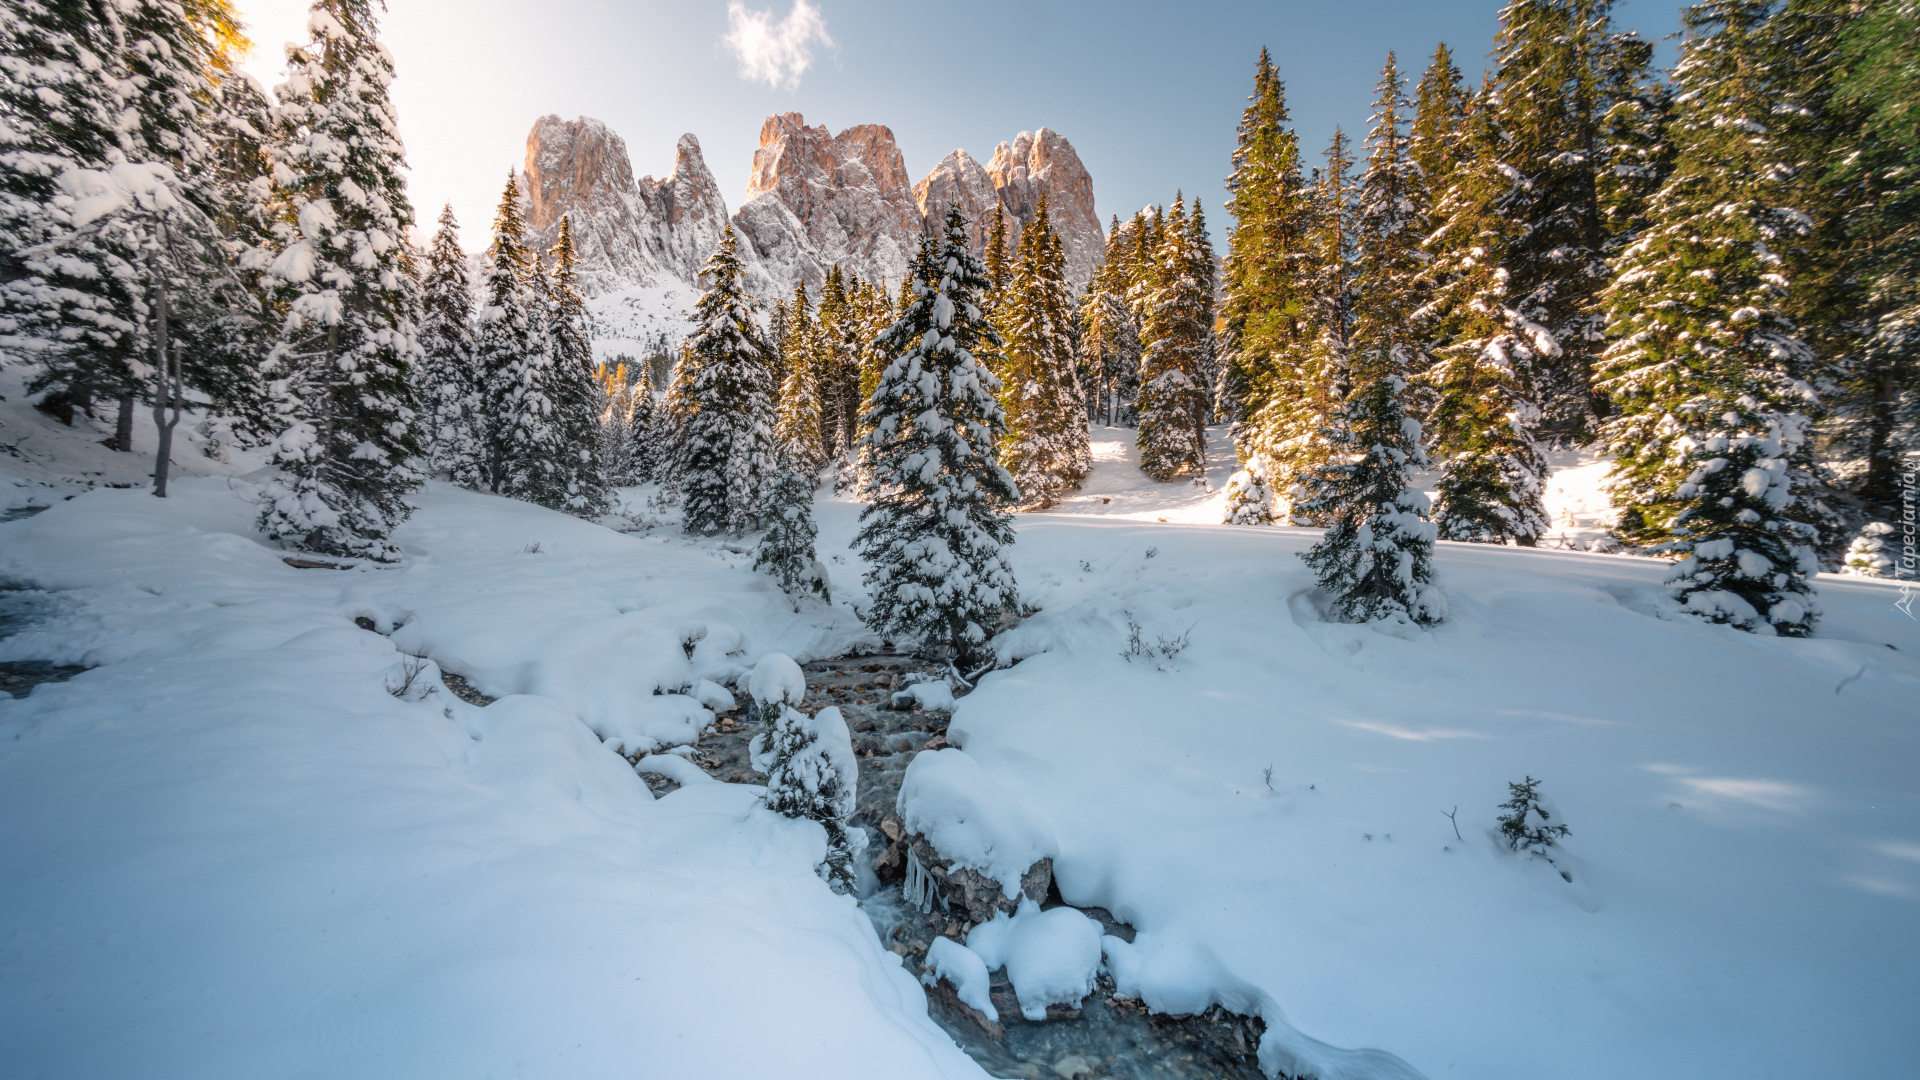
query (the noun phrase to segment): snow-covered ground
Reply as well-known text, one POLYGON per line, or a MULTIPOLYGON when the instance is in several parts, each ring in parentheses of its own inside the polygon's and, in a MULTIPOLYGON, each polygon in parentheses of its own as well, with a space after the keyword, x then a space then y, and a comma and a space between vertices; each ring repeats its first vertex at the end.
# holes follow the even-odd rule
MULTIPOLYGON (((434 485, 400 537, 409 562, 385 571, 292 569, 254 535, 244 466, 210 464, 163 502, 139 490, 94 490, 0 527, 0 579, 49 591, 43 624, 0 642, 0 658, 85 663, 93 669, 0 707, 0 1032, 10 1074, 61 1076, 977 1076, 852 900, 833 896, 812 872, 824 834, 765 813, 747 786, 693 783, 657 801, 593 730, 632 746, 683 741, 701 721, 699 679, 727 682, 766 652, 830 656, 863 642, 855 504, 823 495, 818 510, 836 604, 793 610, 739 551, 671 535, 627 536, 525 505, 434 485), (475 709, 439 689, 432 669, 404 693, 406 652, 427 655, 502 701, 475 709)), ((1301 551, 1311 531, 1214 525, 1231 455, 1220 445, 1207 487, 1144 481, 1126 431, 1096 428, 1096 472, 1084 495, 1022 520, 1013 560, 1035 614, 1001 643, 1010 660, 959 703, 949 738, 1051 826, 1065 899, 1109 908, 1140 931, 1108 964, 1153 1005, 1184 1011, 1217 999, 1270 1020, 1265 1062, 1332 1076, 1531 1077, 1906 1076, 1920 1046, 1910 1021, 1920 997, 1920 634, 1887 582, 1821 577, 1822 636, 1767 640, 1670 616, 1658 563, 1628 556, 1443 545, 1438 560, 1455 618, 1406 639, 1318 621, 1301 551), (1572 827, 1560 868, 1508 855, 1489 835, 1506 783, 1532 774, 1572 827), (1131 619, 1151 655, 1123 660, 1131 619)), ((1569 486, 1560 506, 1591 516, 1586 482, 1569 486)))

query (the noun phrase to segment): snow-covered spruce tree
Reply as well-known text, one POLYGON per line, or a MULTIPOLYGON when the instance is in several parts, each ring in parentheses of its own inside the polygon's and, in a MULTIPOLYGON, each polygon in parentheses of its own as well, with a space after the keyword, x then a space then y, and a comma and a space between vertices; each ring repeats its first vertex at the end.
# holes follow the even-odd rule
POLYGON ((1263 405, 1242 424, 1243 441, 1266 457, 1272 483, 1288 524, 1323 525, 1328 521, 1308 514, 1302 484, 1319 469, 1339 458, 1336 442, 1344 438, 1342 404, 1351 387, 1348 351, 1353 319, 1353 203, 1352 156, 1344 132, 1337 128, 1326 153, 1326 166, 1314 171, 1304 216, 1289 310, 1295 333, 1276 343, 1263 383, 1263 405))
POLYGON ((535 270, 527 246, 516 177, 510 171, 496 214, 486 268, 481 283, 482 301, 476 345, 478 370, 484 396, 487 486, 496 493, 509 493, 516 420, 528 378, 527 366, 544 364, 544 327, 537 295, 529 282, 535 270))
POLYGON ((815 326, 803 283, 796 286, 794 298, 785 308, 786 316, 780 329, 779 350, 785 375, 779 390, 774 439, 779 453, 791 459, 794 466, 810 478, 817 477, 827 460, 823 442, 823 408, 817 380, 815 361, 815 326))
POLYGON ((880 340, 895 357, 885 369, 863 420, 870 430, 864 445, 866 506, 856 544, 870 567, 864 578, 873 599, 864 621, 882 636, 920 639, 923 649, 950 651, 960 663, 971 665, 982 656, 991 627, 1018 602, 1014 577, 1003 548, 1015 540, 1009 506, 1019 500, 1019 492, 995 455, 1006 422, 996 396, 1000 381, 980 364, 975 350, 998 348, 997 336, 978 305, 980 293, 988 285, 983 266, 968 252, 966 218, 956 209, 949 210, 942 239, 926 241, 913 269, 913 303, 880 340))
POLYGON ((618 356, 611 365, 603 364, 596 370, 596 382, 600 397, 599 417, 596 432, 597 455, 610 493, 613 488, 632 484, 632 454, 631 421, 634 393, 626 358, 618 356))
POLYGON ((1669 587, 1689 608, 1714 621, 1797 636, 1811 633, 1818 614, 1808 579, 1816 570, 1813 529, 1794 513, 1806 481, 1790 461, 1805 440, 1808 420, 1801 409, 1813 396, 1800 376, 1813 357, 1781 309, 1792 288, 1778 255, 1806 219, 1787 203, 1782 159, 1793 151, 1767 136, 1769 119, 1776 113, 1785 72, 1756 61, 1770 6, 1760 0, 1714 0, 1686 10, 1687 37, 1678 68, 1674 171, 1653 204, 1648 232, 1622 255, 1606 300, 1616 341, 1607 351, 1604 387, 1621 411, 1604 429, 1615 461, 1610 479, 1624 537, 1682 557, 1669 576, 1669 587))
POLYGON ((288 47, 288 80, 277 89, 279 129, 271 149, 275 177, 297 229, 273 263, 272 272, 281 282, 289 315, 268 364, 285 385, 293 422, 274 444, 280 475, 267 488, 260 526, 270 537, 323 554, 393 561, 400 557, 390 533, 411 512, 405 497, 420 484, 417 411, 409 374, 420 358, 415 334, 420 302, 404 261, 404 231, 411 222, 396 117, 386 89, 393 75, 389 54, 378 42, 371 0, 316 0, 309 17, 310 44, 288 47))
MULTIPOLYGON (((1500 835, 1514 853, 1524 852, 1553 864, 1552 851, 1572 831, 1564 822, 1556 823, 1552 820, 1552 812, 1544 805, 1538 789, 1540 782, 1529 775, 1520 783, 1509 782, 1510 798, 1498 808, 1507 812, 1497 818, 1500 835)), ((1563 878, 1571 882, 1571 876, 1561 870, 1563 878)))
POLYGON ((1105 258, 1094 274, 1081 301, 1080 367, 1095 374, 1089 419, 1108 426, 1130 422, 1139 383, 1140 348, 1139 327, 1126 303, 1127 275, 1124 252, 1126 239, 1116 215, 1107 236, 1105 258))
POLYGON ((1630 223, 1636 215, 1631 208, 1603 208, 1602 194, 1614 166, 1606 119, 1622 96, 1636 96, 1647 81, 1652 47, 1631 33, 1617 30, 1611 20, 1612 0, 1510 0, 1500 12, 1501 25, 1494 44, 1490 90, 1480 105, 1491 112, 1497 141, 1479 141, 1477 153, 1492 156, 1518 177, 1498 194, 1498 212, 1507 220, 1507 237, 1498 256, 1506 273, 1504 305, 1555 341, 1555 349, 1538 349, 1533 377, 1543 432, 1560 441, 1577 439, 1592 429, 1597 410, 1590 377, 1606 341, 1598 294, 1608 281, 1607 260, 1623 237, 1608 234, 1608 222, 1630 223))
POLYGON ((854 860, 865 839, 850 824, 856 801, 858 765, 852 749, 850 733, 837 707, 828 707, 811 716, 783 704, 763 745, 767 780, 765 802, 767 809, 791 818, 814 821, 824 828, 827 841, 826 856, 816 870, 837 892, 848 893, 855 887, 854 860))
POLYGON ((758 527, 766 510, 766 495, 776 475, 771 351, 763 340, 745 291, 735 236, 729 227, 705 268, 706 288, 695 308, 695 330, 684 345, 687 420, 678 469, 684 502, 684 527, 689 534, 744 533, 758 527))
POLYGON ((1888 577, 1895 576, 1897 545, 1890 538, 1896 534, 1893 525, 1877 521, 1866 524, 1850 544, 1844 564, 1844 573, 1855 576, 1888 577))
MULTIPOLYGON (((280 217, 266 150, 276 126, 265 89, 246 72, 223 72, 214 105, 214 122, 209 135, 214 157, 213 181, 218 193, 218 224, 229 270, 214 296, 214 309, 200 331, 196 350, 221 378, 198 380, 209 401, 208 415, 200 425, 203 452, 222 461, 229 446, 256 447, 268 442, 282 430, 270 386, 260 377, 260 362, 276 340, 284 313, 276 307, 267 272, 278 246, 274 231, 280 217)), ((120 450, 131 449, 131 416, 124 416, 115 437, 120 450)))
POLYGON ((449 203, 438 217, 438 229, 426 255, 421 287, 423 310, 418 335, 423 357, 413 377, 422 408, 428 460, 434 472, 473 490, 484 486, 487 462, 484 388, 477 360, 471 285, 465 255, 459 244, 457 223, 449 203))
POLYGON ((774 577, 799 610, 799 597, 811 593, 829 601, 827 573, 817 557, 815 546, 817 531, 811 512, 816 473, 803 471, 792 459, 786 459, 770 493, 766 515, 767 529, 755 550, 755 569, 774 577))
POLYGON ((852 447, 856 436, 859 415, 857 345, 858 320, 850 301, 846 276, 836 263, 826 273, 817 309, 813 340, 816 385, 822 400, 828 457, 837 459, 852 447))
POLYGON ((233 353, 200 349, 209 323, 220 318, 216 222, 225 217, 208 132, 216 124, 215 74, 231 62, 225 51, 239 36, 238 20, 230 5, 211 1, 191 10, 157 0, 44 3, 26 0, 0 11, 0 247, 0 338, 31 364, 27 386, 43 410, 70 424, 76 410, 91 414, 97 403, 118 402, 119 420, 115 446, 129 448, 136 399, 152 393, 160 290, 169 292, 167 336, 178 343, 182 380, 220 401, 251 376, 251 363, 235 368, 233 353))
POLYGON ((557 450, 551 467, 553 487, 535 501, 591 519, 606 512, 609 502, 605 465, 599 453, 597 433, 605 406, 605 395, 595 379, 596 366, 592 355, 591 322, 578 283, 578 259, 569 216, 563 216, 554 248, 550 280, 547 337, 550 361, 545 373, 549 382, 544 394, 554 406, 553 425, 557 450))
POLYGON ((1244 457, 1255 451, 1248 423, 1263 410, 1274 391, 1273 368, 1276 356, 1307 345, 1313 336, 1304 324, 1303 267, 1307 262, 1306 235, 1312 199, 1303 178, 1298 139, 1290 126, 1283 82, 1264 47, 1256 68, 1254 90, 1239 122, 1226 210, 1234 217, 1224 269, 1221 346, 1221 380, 1215 391, 1216 409, 1234 425, 1235 441, 1244 457))
POLYGON ((1275 499, 1265 459, 1256 452, 1248 457, 1241 468, 1230 476, 1226 489, 1223 524, 1268 525, 1275 522, 1275 499))
POLYGON ((632 484, 644 484, 659 481, 666 454, 663 410, 659 404, 651 381, 650 364, 643 362, 631 386, 627 423, 629 439, 625 482, 632 484))
POLYGON ((1141 469, 1151 479, 1165 481, 1184 476, 1203 477, 1206 457, 1204 422, 1211 400, 1201 372, 1210 346, 1212 293, 1211 266, 1203 279, 1196 271, 1184 202, 1178 196, 1165 221, 1156 261, 1151 304, 1142 335, 1145 342, 1141 366, 1139 446, 1141 469))
POLYGON ((1043 508, 1053 505, 1064 494, 1078 488, 1091 469, 1084 401, 1076 378, 1062 246, 1049 221, 1046 198, 1043 193, 1034 219, 1023 230, 1012 280, 993 319, 1002 339, 1001 399, 1009 434, 1001 443, 1001 458, 1029 507, 1043 508))
POLYGON ((1427 278, 1436 295, 1422 314, 1435 319, 1441 344, 1434 348, 1435 362, 1420 378, 1437 400, 1428 417, 1432 449, 1443 462, 1434 517, 1442 539, 1532 546, 1549 525, 1542 501, 1548 468, 1534 435, 1541 415, 1532 395, 1535 361, 1560 349, 1554 336, 1507 305, 1510 275, 1501 262, 1515 224, 1500 211, 1504 200, 1521 177, 1496 157, 1502 141, 1483 96, 1469 112, 1466 140, 1472 152, 1455 168, 1451 184, 1433 212, 1441 223, 1429 238, 1427 278))
POLYGON ((1299 511, 1328 523, 1323 539, 1303 555, 1342 619, 1358 622, 1389 621, 1428 625, 1445 617, 1447 604, 1431 578, 1435 528, 1428 520, 1429 498, 1410 482, 1409 469, 1426 465, 1418 423, 1404 409, 1408 371, 1424 367, 1426 354, 1412 315, 1419 307, 1424 217, 1419 210, 1420 175, 1410 158, 1401 119, 1408 106, 1392 53, 1377 88, 1368 146, 1370 153, 1353 218, 1357 254, 1348 374, 1352 384, 1328 436, 1336 456, 1303 478, 1299 511))

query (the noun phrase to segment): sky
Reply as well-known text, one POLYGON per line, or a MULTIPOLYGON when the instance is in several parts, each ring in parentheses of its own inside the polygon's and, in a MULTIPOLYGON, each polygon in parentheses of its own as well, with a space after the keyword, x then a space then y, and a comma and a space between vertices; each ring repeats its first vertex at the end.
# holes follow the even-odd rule
MULTIPOLYGON (((863 122, 889 125, 916 180, 957 147, 986 162, 998 143, 1045 125, 1067 137, 1091 172, 1101 218, 1172 200, 1176 190, 1203 199, 1219 242, 1227 220, 1219 211, 1237 121, 1263 44, 1278 61, 1302 144, 1317 155, 1340 125, 1357 141, 1364 136, 1374 86, 1389 49, 1412 83, 1443 39, 1471 80, 1477 78, 1496 28, 1500 0, 1198 0, 1180 5, 1119 0, 975 0, 964 5, 868 0, 544 0, 389 0, 380 31, 398 70, 392 91, 408 153, 416 217, 426 224, 450 201, 469 249, 482 245, 507 174, 524 165, 526 133, 541 114, 597 117, 625 139, 636 175, 665 176, 681 133, 695 133, 732 211, 742 202, 761 123, 770 114, 795 110, 835 131, 863 122)), ((270 88, 281 80, 285 42, 304 39, 306 0, 237 0, 257 47, 245 67, 270 88)), ((1658 40, 1675 31, 1679 7, 1668 0, 1620 0, 1615 21, 1658 40)))

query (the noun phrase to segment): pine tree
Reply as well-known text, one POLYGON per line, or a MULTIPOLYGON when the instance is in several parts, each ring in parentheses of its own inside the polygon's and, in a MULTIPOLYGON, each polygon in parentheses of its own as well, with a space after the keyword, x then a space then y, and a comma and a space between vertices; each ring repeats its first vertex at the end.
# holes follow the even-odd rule
POLYGON ((1423 258, 1418 245, 1425 231, 1419 168, 1412 161, 1400 120, 1409 105, 1391 52, 1376 91, 1367 165, 1352 220, 1356 252, 1353 296, 1354 318, 1347 356, 1352 387, 1329 434, 1335 457, 1306 477, 1301 508, 1306 515, 1329 522, 1323 539, 1303 555, 1343 619, 1356 622, 1391 621, 1427 625, 1446 616, 1446 600, 1433 583, 1432 560, 1436 529, 1426 518, 1430 507, 1426 495, 1410 483, 1409 469, 1426 467, 1418 422, 1406 416, 1407 373, 1425 366, 1425 345, 1415 325, 1423 258))
POLYGON ((650 373, 651 364, 642 363, 631 387, 628 418, 629 446, 627 457, 627 477, 630 484, 643 484, 660 481, 668 454, 664 429, 664 411, 658 404, 650 373))
POLYGON ((1265 459, 1256 452, 1248 458, 1241 468, 1230 476, 1226 490, 1223 523, 1245 525, 1267 525, 1275 523, 1275 499, 1265 459))
POLYGON ((1858 481, 1858 496, 1869 514, 1900 514, 1900 481, 1920 429, 1920 108, 1920 67, 1912 63, 1912 45, 1920 31, 1920 6, 1908 0, 1867 4, 1804 0, 1788 4, 1774 22, 1769 51, 1792 62, 1792 112, 1776 118, 1772 130, 1794 140, 1796 177, 1812 197, 1794 202, 1815 219, 1812 238, 1824 241, 1820 267, 1794 267, 1797 297, 1790 297, 1788 310, 1830 367, 1823 430, 1858 481))
POLYGON ((1007 438, 1001 443, 1001 458, 1029 506, 1044 508, 1052 505, 1065 493, 1077 489, 1091 470, 1084 400, 1075 375, 1063 250, 1049 219, 1044 193, 1033 220, 1022 231, 1017 266, 992 320, 1004 341, 1001 402, 1009 424, 1007 438))
POLYGON ((510 494, 516 451, 516 429, 523 406, 522 399, 530 382, 528 368, 544 365, 544 324, 531 280, 535 273, 527 246, 516 177, 510 172, 496 214, 487 267, 482 279, 483 306, 479 314, 477 342, 478 371, 483 390, 487 462, 487 484, 495 493, 510 494))
POLYGON ((1570 834, 1571 830, 1565 823, 1553 823, 1552 812, 1544 805, 1538 789, 1540 782, 1529 775, 1520 783, 1509 782, 1510 798, 1498 808, 1508 812, 1497 818, 1500 833, 1512 851, 1525 852, 1552 862, 1550 853, 1560 839, 1570 834))
POLYGON ((1224 270, 1221 347, 1221 381, 1215 393, 1218 411, 1234 424, 1235 441, 1244 455, 1252 453, 1257 439, 1248 424, 1278 395, 1287 392, 1274 374, 1278 356, 1306 348, 1314 336, 1307 326, 1303 267, 1310 262, 1306 233, 1311 217, 1311 195, 1304 181, 1297 137, 1290 127, 1283 82, 1264 48, 1256 68, 1254 92, 1239 124, 1227 209, 1234 218, 1224 270))
POLYGON ((989 286, 982 264, 969 253, 965 216, 950 208, 943 239, 926 241, 913 270, 914 301, 880 341, 895 356, 883 373, 864 420, 870 431, 864 447, 869 472, 862 490, 868 501, 856 543, 870 567, 864 579, 874 600, 863 618, 878 634, 920 637, 924 648, 949 650, 963 665, 980 659, 992 626, 1018 603, 1014 575, 1002 549, 1015 539, 1008 507, 1021 497, 1009 474, 997 463, 995 443, 1005 432, 1005 419, 996 397, 1000 381, 977 360, 977 350, 998 348, 997 336, 980 308, 980 293, 989 286))
POLYGON ((449 203, 438 218, 438 231, 427 254, 421 288, 423 312, 418 333, 423 358, 415 373, 415 388, 421 403, 430 469, 465 487, 479 489, 485 481, 487 459, 485 401, 473 325, 472 294, 465 254, 459 244, 457 223, 449 203))
POLYGON ((827 572, 817 558, 815 546, 817 531, 811 512, 816 473, 803 471, 790 459, 786 459, 770 492, 766 530, 756 549, 754 569, 774 577, 799 611, 798 597, 811 593, 823 600, 830 600, 827 572))
POLYGON ((1145 343, 1141 368, 1139 448, 1143 473, 1162 482, 1186 475, 1203 478, 1206 458, 1204 419, 1209 402, 1201 371, 1210 342, 1211 267, 1205 280, 1198 276, 1183 200, 1178 197, 1166 218, 1157 259, 1151 307, 1143 332, 1145 343))
POLYGON ((23 0, 0 13, 0 147, 0 335, 33 365, 27 384, 41 408, 67 423, 99 402, 117 400, 121 417, 114 445, 129 450, 134 402, 157 391, 155 360, 160 338, 172 341, 168 364, 180 366, 180 380, 222 404, 251 391, 251 356, 205 346, 233 303, 218 223, 227 218, 209 132, 218 118, 215 78, 231 64, 230 50, 245 45, 232 5, 214 0, 188 8, 158 0, 42 2, 23 0))
MULTIPOLYGON (((1521 179, 1501 192, 1499 211, 1510 222, 1500 266, 1507 272, 1505 305, 1553 340, 1555 348, 1538 348, 1534 374, 1545 430, 1562 441, 1575 440, 1591 429, 1598 407, 1591 388, 1592 371, 1606 340, 1597 296, 1608 280, 1606 260, 1622 238, 1609 235, 1602 205, 1602 177, 1616 165, 1607 155, 1606 120, 1620 94, 1635 95, 1646 79, 1652 49, 1634 35, 1613 30, 1610 0, 1510 0, 1500 13, 1491 87, 1483 106, 1492 112, 1498 143, 1482 141, 1478 153, 1491 154, 1521 179)), ((1632 211, 1615 216, 1630 222, 1632 211)))
POLYGON ((743 284, 737 241, 729 227, 705 269, 706 287, 694 311, 695 330, 684 346, 687 419, 679 466, 686 531, 691 534, 742 533, 758 528, 776 471, 771 350, 763 340, 743 284))
POLYGON ((797 286, 783 325, 779 343, 785 374, 779 393, 775 433, 775 441, 780 453, 791 459, 793 467, 809 477, 817 477, 828 458, 824 443, 824 411, 818 387, 816 366, 817 334, 803 282, 797 286))
POLYGON ((611 489, 635 483, 632 473, 633 443, 631 425, 635 394, 625 357, 617 357, 610 366, 603 364, 596 370, 596 387, 599 392, 598 420, 595 442, 598 458, 604 472, 611 504, 611 489))
POLYGON ((856 436, 860 404, 858 397, 858 319, 850 301, 847 277, 836 263, 827 271, 817 310, 815 345, 816 384, 823 401, 829 457, 838 457, 852 448, 856 436))
POLYGON ((1438 45, 1415 92, 1413 118, 1408 135, 1408 157, 1418 171, 1421 188, 1420 205, 1429 209, 1439 204, 1453 181, 1455 172, 1471 153, 1466 124, 1471 95, 1464 85, 1461 71, 1453 62, 1450 48, 1443 42, 1438 45))
POLYGON ((1081 367, 1094 373, 1093 419, 1107 425, 1132 421, 1132 406, 1138 393, 1141 350, 1138 324, 1127 304, 1128 268, 1125 261, 1126 237, 1116 215, 1109 231, 1103 263, 1097 268, 1079 305, 1082 331, 1080 337, 1081 367))
POLYGON ((1721 623, 1797 636, 1811 633, 1818 614, 1807 578, 1815 572, 1814 531, 1793 513, 1807 482, 1790 463, 1806 436, 1808 418, 1799 408, 1812 397, 1801 375, 1814 358, 1782 310, 1792 287, 1776 254, 1809 219, 1786 203, 1788 170, 1779 161, 1793 150, 1767 135, 1788 77, 1779 63, 1767 65, 1761 47, 1769 6, 1764 0, 1711 0, 1686 10, 1687 38, 1676 74, 1675 171, 1654 200, 1648 232, 1622 255, 1606 299, 1616 340, 1607 353, 1604 386, 1621 410, 1604 431, 1615 460, 1611 478, 1623 536, 1682 557, 1668 577, 1670 589, 1693 611, 1721 623))
POLYGON ((858 767, 847 726, 837 707, 827 707, 811 717, 788 705, 779 705, 777 719, 755 741, 768 777, 765 801, 767 809, 791 818, 818 822, 826 831, 827 853, 817 872, 838 892, 849 893, 854 887, 853 859, 864 842, 850 825, 856 802, 858 767))
MULTIPOLYGON (((221 459, 228 443, 249 447, 262 446, 280 432, 273 394, 259 373, 260 362, 276 339, 284 313, 276 307, 266 270, 278 246, 273 230, 279 218, 266 149, 275 125, 264 88, 245 72, 224 72, 213 107, 214 121, 209 136, 214 158, 212 175, 220 212, 217 219, 229 270, 216 285, 213 308, 203 325, 198 346, 207 375, 197 381, 209 400, 208 418, 201 425, 207 453, 221 459)), ((131 450, 131 401, 122 399, 122 417, 114 440, 120 450, 131 450)))
POLYGON ((535 501, 591 519, 607 511, 609 503, 605 465, 598 451, 597 433, 604 408, 604 396, 594 377, 590 318, 577 283, 578 261, 569 216, 563 216, 553 252, 547 336, 550 355, 545 396, 553 405, 552 432, 555 449, 551 461, 552 485, 535 501))
POLYGON ((387 91, 393 74, 388 52, 379 44, 370 0, 317 0, 308 19, 315 41, 289 50, 289 80, 278 89, 280 128, 272 148, 274 172, 298 231, 273 262, 273 272, 282 282, 289 315, 269 363, 286 384, 293 422, 274 444, 280 476, 267 488, 260 526, 268 535, 318 553, 388 561, 400 557, 390 533, 411 512, 405 498, 424 479, 416 467, 418 415, 408 373, 420 358, 415 332, 420 302, 404 261, 404 231, 411 222, 397 122, 387 91))
POLYGON ((1442 223, 1429 239, 1427 279, 1436 293, 1427 311, 1438 321, 1436 359, 1420 380, 1438 398, 1428 417, 1432 447, 1443 462, 1434 517, 1442 539, 1532 546, 1549 525, 1542 502, 1548 468, 1534 435, 1542 417, 1533 394, 1537 362, 1558 353, 1559 343, 1547 329, 1531 322, 1508 304, 1511 279, 1504 262, 1516 224, 1503 208, 1525 178, 1499 160, 1500 136, 1484 96, 1469 113, 1467 142, 1472 152, 1460 162, 1434 213, 1442 223))
POLYGON ((997 201, 993 221, 984 250, 985 270, 989 286, 982 294, 983 308, 991 319, 996 314, 995 308, 1008 289, 1012 281, 1017 253, 1010 252, 1007 237, 1005 203, 997 201))
POLYGON ((1295 525, 1326 524, 1306 511, 1305 480, 1336 459, 1343 439, 1342 404, 1351 386, 1348 351, 1353 319, 1352 157, 1345 134, 1338 127, 1326 153, 1327 165, 1313 173, 1299 241, 1299 256, 1292 260, 1291 336, 1277 342, 1264 380, 1263 405, 1244 426, 1245 442, 1265 456, 1276 492, 1286 506, 1286 520, 1295 525))

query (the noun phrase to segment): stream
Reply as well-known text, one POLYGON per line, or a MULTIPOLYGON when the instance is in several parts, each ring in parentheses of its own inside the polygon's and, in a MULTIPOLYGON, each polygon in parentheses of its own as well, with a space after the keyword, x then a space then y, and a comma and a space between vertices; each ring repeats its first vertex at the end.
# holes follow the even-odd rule
MULTIPOLYGON (((1024 1020, 1004 969, 992 977, 991 995, 1000 1019, 996 1024, 960 1003, 944 981, 928 988, 929 1015, 992 1077, 1045 1080, 1267 1080, 1255 1061, 1264 1022, 1214 1007, 1202 1015, 1182 1017, 1153 1014, 1137 1002, 1114 996, 1112 980, 1101 974, 1094 992, 1077 1008, 1054 1005, 1041 1023, 1024 1020)), ((890 708, 892 690, 913 674, 944 675, 947 669, 905 656, 872 654, 803 664, 809 694, 801 707, 808 712, 836 704, 846 718, 861 768, 854 825, 867 830, 869 865, 890 849, 881 825, 891 815, 906 768, 918 751, 945 746, 946 715, 890 708)), ((876 872, 871 865, 861 867, 860 900, 882 942, 900 957, 910 973, 919 976, 931 940, 942 933, 964 941, 964 928, 905 902, 897 863, 876 872)), ((738 710, 721 715, 696 744, 693 762, 725 782, 760 783, 766 778, 750 768, 747 745, 757 726, 745 701, 738 710)), ((1081 908, 1108 933, 1131 942, 1135 931, 1099 908, 1081 908)), ((642 774, 656 795, 665 795, 679 786, 669 778, 642 774)), ((1064 906, 1056 888, 1041 907, 1064 906)))

